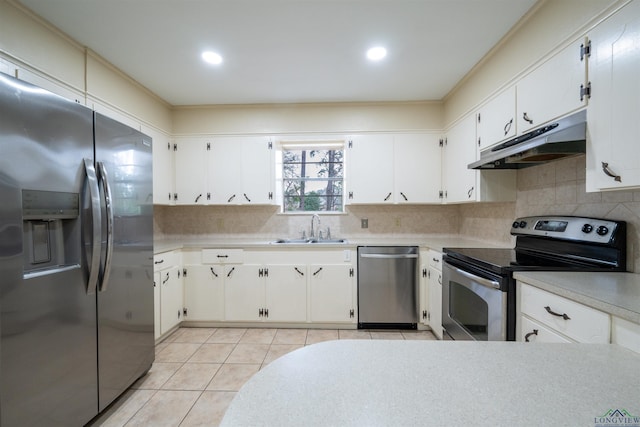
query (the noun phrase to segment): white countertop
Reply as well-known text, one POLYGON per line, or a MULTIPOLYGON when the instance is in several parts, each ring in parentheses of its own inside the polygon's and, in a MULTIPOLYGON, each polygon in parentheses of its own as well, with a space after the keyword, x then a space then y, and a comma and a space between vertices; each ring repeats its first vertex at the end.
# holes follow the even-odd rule
POLYGON ((226 426, 406 426, 433 425, 471 426, 574 425, 593 426, 595 418, 601 416, 611 409, 626 409, 630 414, 640 415, 638 388, 640 381, 640 355, 615 345, 518 343, 511 342, 411 341, 366 341, 342 340, 320 343, 294 351, 273 362, 261 370, 242 387, 230 405, 221 425, 226 426))
POLYGON ((511 247, 506 245, 491 244, 485 241, 458 236, 438 235, 432 236, 426 235, 406 236, 393 237, 359 237, 347 238, 347 243, 331 244, 282 244, 272 243, 277 239, 268 237, 246 238, 223 237, 180 240, 154 240, 154 252, 158 253, 185 248, 273 248, 281 249, 306 247, 307 248, 354 248, 358 246, 370 246, 374 245, 387 246, 418 246, 435 250, 441 252, 444 247, 511 247))
POLYGON ((517 272, 513 275, 517 280, 521 280, 529 284, 602 311, 622 318, 640 325, 640 274, 619 272, 604 273, 598 272, 517 272))

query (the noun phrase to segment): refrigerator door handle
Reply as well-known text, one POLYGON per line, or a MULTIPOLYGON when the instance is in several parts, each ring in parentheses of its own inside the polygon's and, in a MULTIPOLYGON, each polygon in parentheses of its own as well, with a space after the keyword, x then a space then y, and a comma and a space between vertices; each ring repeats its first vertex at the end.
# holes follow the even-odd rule
POLYGON ((99 291, 103 292, 107 290, 111 267, 113 251, 113 228, 114 220, 112 200, 112 194, 107 172, 103 162, 97 162, 97 164, 99 175, 99 180, 102 184, 104 189, 105 206, 106 214, 106 230, 107 234, 106 239, 106 251, 103 274, 99 287, 99 291))
POLYGON ((89 277, 87 283, 87 294, 93 294, 96 290, 99 275, 101 248, 101 220, 100 199, 97 175, 92 160, 84 158, 84 167, 89 190, 92 218, 92 238, 91 261, 89 269, 89 277))

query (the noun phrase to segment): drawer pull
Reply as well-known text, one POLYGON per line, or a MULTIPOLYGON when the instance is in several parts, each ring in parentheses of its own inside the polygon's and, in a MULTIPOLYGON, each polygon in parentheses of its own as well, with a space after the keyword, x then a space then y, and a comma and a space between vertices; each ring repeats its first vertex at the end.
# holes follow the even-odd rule
POLYGON ((549 306, 546 306, 545 309, 548 313, 554 316, 561 317, 565 320, 570 320, 570 317, 566 314, 565 313, 561 314, 555 312, 551 310, 549 306))
POLYGON ((535 329, 533 331, 525 335, 525 342, 530 342, 529 339, 530 336, 535 335, 537 336, 538 335, 538 331, 539 330, 535 329))

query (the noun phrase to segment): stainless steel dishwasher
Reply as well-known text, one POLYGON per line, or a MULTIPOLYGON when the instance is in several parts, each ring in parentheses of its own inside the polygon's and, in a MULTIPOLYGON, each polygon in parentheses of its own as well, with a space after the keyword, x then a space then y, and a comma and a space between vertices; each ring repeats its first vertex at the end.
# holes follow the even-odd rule
POLYGON ((418 260, 419 254, 418 247, 360 246, 358 250, 358 328, 383 328, 416 329, 418 318, 418 260))

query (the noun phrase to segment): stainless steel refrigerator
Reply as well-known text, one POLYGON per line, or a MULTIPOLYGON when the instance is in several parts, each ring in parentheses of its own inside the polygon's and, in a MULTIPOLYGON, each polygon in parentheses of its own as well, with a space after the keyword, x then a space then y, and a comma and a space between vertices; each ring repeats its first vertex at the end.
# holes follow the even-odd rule
POLYGON ((90 421, 150 368, 154 359, 152 173, 151 139, 138 131, 13 77, 0 73, 0 420, 1 426, 80 426, 90 421))

